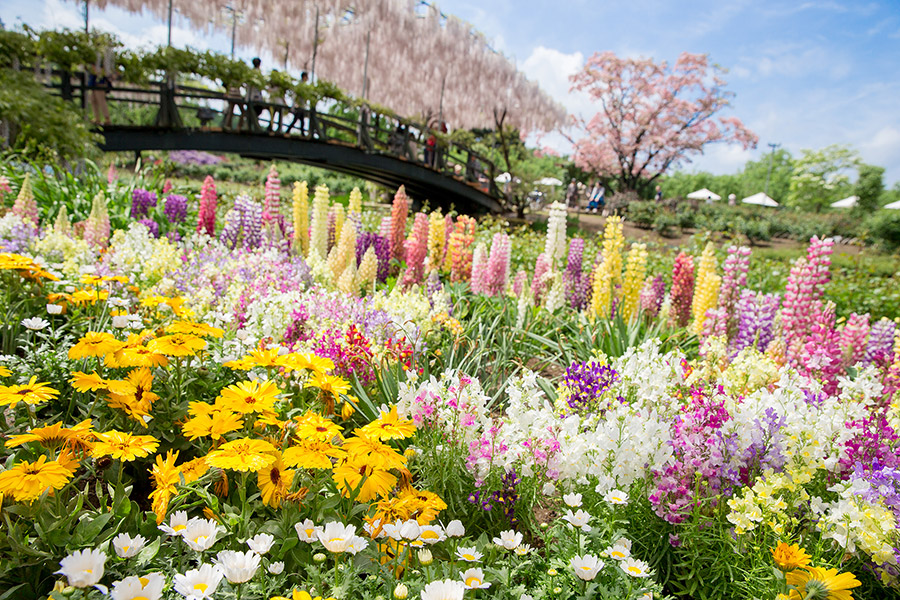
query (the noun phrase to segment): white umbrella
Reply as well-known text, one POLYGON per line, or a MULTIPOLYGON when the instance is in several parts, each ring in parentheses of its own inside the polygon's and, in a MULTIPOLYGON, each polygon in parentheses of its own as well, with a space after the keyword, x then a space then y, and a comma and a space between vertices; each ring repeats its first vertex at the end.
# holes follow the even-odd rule
POLYGON ((699 190, 689 193, 687 196, 688 199, 706 200, 714 200, 718 201, 722 197, 705 188, 699 190))
POLYGON ((855 195, 848 197, 830 204, 831 207, 836 208, 852 208, 857 206, 859 198, 855 195))
POLYGON ((780 205, 777 202, 763 192, 758 193, 742 199, 742 203, 765 206, 772 207, 776 207, 780 205))
POLYGON ((563 184, 562 180, 552 177, 546 177, 534 182, 536 185, 553 186, 559 186, 563 184))
POLYGON ((881 208, 892 209, 900 209, 900 201, 895 201, 884 206, 881 208))
POLYGON ((504 172, 495 178, 496 183, 506 183, 510 182, 512 177, 511 176, 509 172, 504 172))

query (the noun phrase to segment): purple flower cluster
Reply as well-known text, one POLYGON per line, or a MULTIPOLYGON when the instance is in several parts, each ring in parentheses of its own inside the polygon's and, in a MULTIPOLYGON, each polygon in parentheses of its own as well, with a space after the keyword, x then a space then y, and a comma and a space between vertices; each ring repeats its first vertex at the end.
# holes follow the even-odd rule
POLYGON ((139 219, 148 215, 150 208, 155 208, 157 204, 157 193, 140 188, 138 188, 133 191, 132 195, 131 218, 139 219))
POLYGON ((641 309, 645 316, 649 318, 655 318, 658 314, 662 306, 666 291, 665 284, 662 276, 656 276, 655 278, 646 282, 640 293, 640 303, 641 309))
POLYGON ((233 207, 226 216, 226 223, 221 234, 222 243, 233 249, 237 246, 239 239, 243 239, 243 247, 249 249, 258 248, 262 242, 262 206, 245 195, 236 197, 233 207))
POLYGON ((385 282, 388 276, 390 257, 390 244, 388 238, 378 234, 369 232, 363 232, 357 240, 356 253, 357 266, 360 264, 365 253, 370 246, 374 246, 378 263, 377 276, 377 280, 382 283, 385 282))
POLYGON ((169 152, 168 159, 176 164, 185 165, 216 165, 224 161, 223 157, 217 156, 206 152, 193 150, 179 150, 169 152))
POLYGON ((581 363, 575 362, 567 369, 562 384, 570 391, 567 402, 570 408, 577 410, 583 410, 590 406, 620 378, 617 372, 608 365, 601 365, 595 362, 585 362, 581 363))
POLYGON ((576 310, 580 310, 586 306, 589 286, 589 275, 584 273, 582 268, 584 245, 584 240, 580 238, 573 238, 570 243, 566 270, 563 274, 563 280, 565 288, 566 299, 569 305, 576 310))
POLYGON ((866 364, 874 364, 881 365, 891 360, 896 328, 894 321, 886 319, 881 319, 871 327, 863 361, 866 364))
POLYGON ((150 233, 153 237, 158 238, 159 236, 159 225, 153 219, 145 218, 138 221, 141 224, 147 227, 150 233))
POLYGON ((164 212, 170 223, 174 224, 178 224, 184 221, 187 215, 187 198, 181 195, 171 194, 165 199, 164 212))
POLYGON ((517 487, 521 480, 513 468, 505 473, 501 480, 501 489, 493 492, 481 491, 476 491, 469 495, 468 501, 474 504, 480 504, 482 509, 486 511, 491 511, 497 506, 501 507, 503 513, 512 527, 516 527, 518 520, 515 515, 517 502, 519 497, 517 487))
POLYGON ((764 352, 774 338, 774 324, 780 301, 778 295, 758 293, 748 290, 743 290, 737 304, 738 322, 738 332, 733 342, 732 350, 735 354, 748 347, 753 347, 764 352))

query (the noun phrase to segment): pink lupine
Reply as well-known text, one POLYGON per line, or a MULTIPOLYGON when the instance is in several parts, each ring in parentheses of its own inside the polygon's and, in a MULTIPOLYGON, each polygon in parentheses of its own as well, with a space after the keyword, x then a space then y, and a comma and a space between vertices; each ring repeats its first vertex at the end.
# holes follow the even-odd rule
MULTIPOLYGON (((107 174, 107 179, 108 185, 112 186, 116 182, 118 178, 118 174, 114 163, 110 163, 107 174)), ((168 193, 164 188, 163 193, 168 193)), ((166 180, 168 184, 170 180, 166 180)))
POLYGON ((866 347, 866 341, 869 334, 870 327, 869 322, 869 314, 860 315, 852 312, 844 326, 840 332, 839 343, 843 353, 844 361, 845 366, 853 365, 863 357, 866 347))
POLYGON ((797 259, 791 269, 786 288, 781 318, 784 337, 787 343, 786 353, 789 361, 795 362, 809 335, 812 322, 817 310, 815 303, 823 297, 825 285, 829 279, 830 256, 833 248, 833 241, 829 239, 823 240, 812 237, 806 258, 797 259))
POLYGON ((671 300, 671 310, 670 321, 679 326, 686 326, 690 318, 694 288, 694 270, 693 257, 682 251, 676 257, 673 267, 672 287, 670 296, 671 300))
POLYGON ((527 272, 523 269, 519 269, 513 281, 513 292, 517 297, 521 294, 526 282, 527 278, 527 272))
POLYGON ((547 258, 546 254, 541 253, 536 260, 531 288, 535 298, 535 302, 539 303, 543 294, 544 280, 550 268, 550 262, 547 258))
POLYGON ((262 217, 264 224, 277 220, 280 215, 280 180, 276 169, 273 164, 269 170, 265 184, 265 197, 263 215, 262 217))
POLYGON ((215 236, 215 228, 217 195, 216 186, 213 177, 208 175, 205 179, 201 189, 200 200, 200 204, 198 212, 198 221, 196 231, 211 236, 215 236))
POLYGON ((841 374, 843 354, 839 341, 839 335, 834 329, 834 306, 831 302, 823 306, 820 300, 815 300, 812 304, 813 311, 807 338, 796 357, 796 361, 801 372, 810 378, 822 383, 824 392, 829 395, 836 395, 838 388, 837 376, 841 374))
POLYGON ((421 283, 424 278, 425 259, 428 251, 429 216, 425 213, 420 212, 415 215, 413 227, 409 237, 405 243, 405 252, 407 266, 402 278, 402 285, 406 286, 421 283))
POLYGON ((473 294, 486 294, 486 289, 487 279, 486 275, 488 258, 486 249, 483 243, 479 243, 474 250, 472 262, 472 269, 470 283, 470 289, 473 294))
POLYGON ((486 284, 483 293, 492 296, 498 295, 503 293, 507 284, 510 260, 511 243, 509 236, 505 233, 499 232, 494 234, 486 269, 486 284))
POLYGON ((709 317, 706 324, 710 335, 723 336, 730 336, 734 334, 736 326, 736 317, 734 313, 734 309, 742 290, 746 285, 749 266, 750 248, 743 246, 739 247, 731 246, 727 249, 728 254, 723 267, 723 275, 719 291, 718 304, 716 309, 709 312, 709 317))
POLYGON ((405 259, 404 252, 404 243, 409 204, 409 199, 405 192, 405 187, 401 186, 396 193, 393 202, 391 217, 391 233, 389 237, 391 253, 391 258, 401 262, 405 259))

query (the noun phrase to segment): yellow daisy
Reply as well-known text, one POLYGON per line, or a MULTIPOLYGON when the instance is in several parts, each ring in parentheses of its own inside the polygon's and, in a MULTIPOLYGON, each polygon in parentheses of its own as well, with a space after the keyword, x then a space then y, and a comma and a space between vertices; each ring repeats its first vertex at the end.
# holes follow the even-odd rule
POLYGON ((205 403, 191 403, 191 408, 200 412, 182 425, 182 433, 192 441, 200 437, 210 436, 214 441, 220 439, 224 434, 244 428, 244 423, 239 415, 228 410, 219 409, 205 403), (209 406, 212 410, 203 413, 200 406, 209 406))
POLYGON ((199 337, 193 335, 181 333, 177 333, 161 337, 150 341, 147 346, 150 351, 172 357, 192 356, 198 351, 204 349, 207 344, 205 340, 199 337))
POLYGON ((177 321, 165 327, 165 331, 171 333, 185 333, 202 337, 209 336, 217 338, 221 338, 224 334, 224 330, 202 323, 198 323, 187 321, 177 321))
POLYGON ((28 384, 5 386, 0 386, 0 406, 9 405, 12 409, 20 402, 24 402, 29 405, 33 405, 41 403, 59 396, 59 391, 49 387, 47 383, 36 383, 36 377, 32 376, 28 384))
POLYGON ((851 573, 839 573, 837 569, 831 569, 812 567, 808 566, 785 574, 786 582, 794 588, 791 592, 791 598, 826 600, 852 600, 853 596, 850 590, 861 585, 860 581, 851 573))
POLYGON ((5 442, 6 447, 10 448, 31 442, 37 442, 46 448, 53 449, 65 445, 71 448, 81 450, 89 450, 92 446, 92 440, 93 435, 91 419, 87 419, 69 429, 60 423, 32 429, 24 434, 15 435, 5 442))
POLYGON ((78 371, 72 371, 72 377, 69 382, 76 391, 81 392, 95 391, 107 388, 107 381, 95 372, 89 374, 78 371))
POLYGON ((778 567, 783 571, 791 571, 795 569, 808 566, 810 562, 810 555, 805 552, 805 550, 800 548, 798 544, 790 545, 784 542, 780 542, 776 548, 771 549, 772 556, 778 567))
POLYGON ((136 436, 126 432, 112 430, 110 431, 96 434, 96 442, 91 454, 96 458, 107 456, 127 462, 147 456, 157 449, 159 442, 154 436, 142 435, 136 436))
POLYGON ((345 440, 343 447, 352 457, 362 458, 374 467, 378 468, 389 469, 402 468, 406 463, 406 458, 391 447, 384 444, 375 439, 364 436, 355 436, 345 440))
POLYGON ((332 394, 335 400, 339 400, 339 394, 346 394, 350 388, 350 383, 339 377, 326 375, 319 373, 315 373, 314 375, 306 385, 308 387, 315 387, 320 389, 324 392, 332 394))
POLYGON ((104 332, 87 332, 76 344, 69 349, 68 353, 68 357, 73 360, 90 357, 101 356, 114 352, 122 346, 122 342, 118 340, 111 334, 104 332))
POLYGON ((344 450, 325 441, 310 440, 302 442, 298 445, 287 448, 284 453, 284 460, 286 465, 306 469, 333 469, 332 458, 341 459, 347 454, 344 450))
POLYGON ((343 461, 333 472, 333 479, 342 495, 349 498, 353 490, 357 490, 356 501, 361 502, 367 502, 378 496, 384 496, 393 489, 397 481, 397 477, 385 470, 373 467, 359 458, 353 457, 343 461))
POLYGON ((8 470, 0 473, 0 494, 11 496, 17 501, 32 502, 39 497, 46 491, 59 489, 65 486, 72 477, 73 472, 55 460, 47 460, 47 456, 41 455, 36 462, 21 461, 8 470))
POLYGON ((257 472, 257 478, 262 500, 265 504, 274 508, 278 508, 283 500, 287 495, 293 481, 295 471, 285 468, 285 465, 280 454, 278 454, 275 461, 257 472))
POLYGON ((381 412, 379 419, 373 421, 356 431, 357 435, 361 434, 382 441, 397 439, 404 439, 412 436, 415 432, 416 428, 414 422, 410 419, 402 419, 399 417, 397 407, 393 406, 389 412, 381 412))
POLYGON ((309 410, 304 415, 294 418, 297 423, 296 436, 301 440, 307 440, 330 441, 341 435, 342 427, 334 423, 330 420, 315 412, 309 410))
POLYGON ((273 454, 276 450, 271 443, 261 440, 242 438, 225 443, 216 450, 209 453, 206 457, 207 464, 213 467, 224 469, 240 471, 258 471, 275 462, 276 458, 273 454))
POLYGON ((240 414, 257 413, 273 410, 277 396, 281 391, 272 380, 261 382, 257 380, 245 381, 227 387, 222 390, 216 404, 224 408, 240 414))

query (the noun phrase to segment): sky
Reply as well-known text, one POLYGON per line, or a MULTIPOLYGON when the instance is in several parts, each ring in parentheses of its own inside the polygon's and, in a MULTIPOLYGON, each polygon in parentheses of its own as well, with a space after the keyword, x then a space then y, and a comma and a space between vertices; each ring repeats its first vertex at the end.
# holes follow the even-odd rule
MULTIPOLYGON (((584 95, 569 94, 569 79, 592 53, 610 50, 621 56, 673 62, 682 51, 709 54, 710 61, 726 69, 727 89, 735 94, 724 114, 737 117, 760 137, 758 148, 746 151, 736 145, 714 144, 682 170, 736 173, 746 161, 763 159, 771 144, 779 144, 796 156, 804 149, 817 149, 833 143, 847 145, 857 150, 865 162, 886 168, 885 183, 889 188, 900 180, 900 0, 752 0, 441 0, 440 10, 464 19, 486 34, 493 47, 510 57, 516 65, 573 113, 589 118, 597 110, 584 95)), ((83 3, 58 0, 0 0, 0 17, 8 28, 23 21, 35 27, 83 27, 83 3)), ((166 42, 166 25, 161 21, 112 8, 91 11, 92 26, 116 32, 128 46, 166 42)), ((227 34, 200 35, 180 25, 173 31, 173 44, 229 51, 227 34)), ((565 152, 568 148, 561 135, 550 135, 543 141, 565 152)), ((250 50, 238 53, 249 58, 250 50)))

